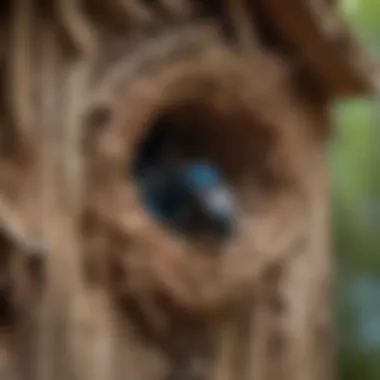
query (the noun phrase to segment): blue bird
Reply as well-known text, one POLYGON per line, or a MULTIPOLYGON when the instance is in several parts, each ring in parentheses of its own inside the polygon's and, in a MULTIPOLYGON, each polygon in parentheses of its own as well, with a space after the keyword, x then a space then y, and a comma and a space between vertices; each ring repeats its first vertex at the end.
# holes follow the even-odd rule
POLYGON ((153 132, 153 136, 148 136, 148 140, 143 143, 141 155, 137 159, 133 168, 134 177, 140 189, 142 202, 149 213, 156 218, 168 223, 171 227, 186 233, 200 233, 213 236, 222 239, 228 237, 233 233, 236 216, 236 207, 233 196, 216 167, 207 162, 187 160, 181 156, 179 148, 179 141, 169 129, 163 128, 153 132))

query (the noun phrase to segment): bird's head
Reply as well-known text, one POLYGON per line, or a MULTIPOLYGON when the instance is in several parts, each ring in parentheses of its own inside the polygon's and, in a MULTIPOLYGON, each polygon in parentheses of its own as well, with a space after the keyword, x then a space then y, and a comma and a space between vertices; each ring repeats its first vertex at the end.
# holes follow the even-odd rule
POLYGON ((207 162, 188 160, 181 153, 183 142, 164 122, 159 128, 154 129, 152 133, 143 141, 141 150, 137 156, 132 168, 132 174, 141 191, 142 200, 148 212, 157 218, 186 233, 198 233, 222 239, 229 237, 233 233, 236 217, 236 209, 233 196, 229 190, 216 167, 207 162))

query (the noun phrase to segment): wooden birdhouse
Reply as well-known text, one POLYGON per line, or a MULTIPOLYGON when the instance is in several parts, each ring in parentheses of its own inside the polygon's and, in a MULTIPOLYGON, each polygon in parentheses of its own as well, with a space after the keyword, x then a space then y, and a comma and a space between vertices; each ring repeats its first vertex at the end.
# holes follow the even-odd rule
POLYGON ((379 85, 373 64, 357 44, 332 3, 324 0, 191 1, 183 0, 132 1, 70 0, 39 1, 33 0, 2 1, 1 10, 1 134, 0 201, 2 236, 0 310, 4 326, 0 344, 0 379, 77 380, 326 380, 333 372, 334 355, 330 309, 330 267, 327 216, 328 184, 326 178, 325 150, 330 131, 329 106, 335 99, 373 92, 379 85), (199 230, 201 222, 193 222, 193 229, 176 229, 177 223, 168 224, 148 211, 139 182, 134 175, 134 164, 142 154, 144 143, 165 122, 182 143, 174 145, 185 162, 206 162, 219 170, 236 204, 232 233, 222 239, 206 237, 199 230))

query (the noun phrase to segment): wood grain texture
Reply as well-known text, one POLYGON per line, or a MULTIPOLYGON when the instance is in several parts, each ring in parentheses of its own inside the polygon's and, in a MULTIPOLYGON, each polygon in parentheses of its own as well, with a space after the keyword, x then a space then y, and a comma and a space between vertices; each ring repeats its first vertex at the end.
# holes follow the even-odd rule
POLYGON ((261 1, 192 2, 182 0, 142 1, 58 0, 47 3, 30 0, 5 1, 1 13, 0 173, 1 239, 1 294, 12 313, 0 335, 0 378, 6 380, 123 380, 327 380, 333 371, 333 333, 330 314, 330 261, 328 251, 327 196, 325 147, 330 131, 328 108, 333 98, 370 91, 378 85, 369 60, 358 49, 329 3, 293 0, 289 2, 261 1), (187 154, 191 157, 206 157, 222 168, 240 204, 237 235, 225 244, 217 245, 176 235, 145 213, 129 171, 139 142, 153 122, 164 115, 172 117, 181 135, 198 142, 187 154))

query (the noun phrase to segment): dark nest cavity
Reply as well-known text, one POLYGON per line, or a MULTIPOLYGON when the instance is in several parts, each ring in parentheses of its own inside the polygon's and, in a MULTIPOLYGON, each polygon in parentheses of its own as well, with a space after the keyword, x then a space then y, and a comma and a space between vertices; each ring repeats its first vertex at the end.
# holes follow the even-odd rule
POLYGON ((232 237, 239 227, 240 210, 244 207, 244 200, 241 196, 241 190, 244 186, 244 179, 249 177, 268 184, 270 175, 264 174, 265 169, 257 164, 264 161, 262 155, 268 152, 272 137, 270 132, 257 126, 249 117, 241 112, 236 114, 228 112, 221 114, 207 107, 188 105, 163 114, 152 121, 137 145, 136 153, 133 160, 132 177, 138 188, 143 206, 151 217, 165 224, 172 230, 188 236, 200 238, 209 238, 219 241, 224 241, 232 237))

